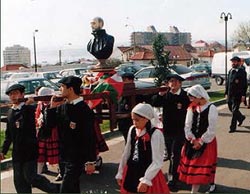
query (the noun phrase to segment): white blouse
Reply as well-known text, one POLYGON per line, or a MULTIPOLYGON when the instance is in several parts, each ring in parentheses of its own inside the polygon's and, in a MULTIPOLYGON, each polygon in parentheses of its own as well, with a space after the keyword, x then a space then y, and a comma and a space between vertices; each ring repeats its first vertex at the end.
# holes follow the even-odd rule
MULTIPOLYGON (((209 143, 214 139, 215 135, 216 125, 218 117, 218 112, 216 107, 212 104, 210 107, 208 115, 208 128, 206 132, 201 136, 201 143, 209 143)), ((193 110, 189 108, 187 111, 186 119, 185 124, 185 133, 186 139, 190 140, 194 140, 195 138, 195 137, 191 130, 193 121, 193 110)), ((206 104, 201 106, 196 109, 198 113, 201 112, 202 112, 212 103, 208 102, 206 104)))
MULTIPOLYGON (((139 180, 143 183, 147 184, 148 186, 152 186, 152 180, 157 174, 162 167, 163 165, 164 150, 165 148, 164 137, 161 131, 157 129, 156 129, 152 135, 151 138, 152 158, 152 162, 147 169, 143 178, 142 176, 139 180)), ((118 172, 115 178, 118 179, 122 179, 122 176, 124 168, 125 167, 130 156, 131 148, 131 132, 134 127, 135 126, 131 126, 128 133, 127 142, 119 165, 118 172)), ((136 129, 136 133, 139 137, 144 135, 146 133, 146 129, 142 130, 140 134, 138 129, 136 129)))

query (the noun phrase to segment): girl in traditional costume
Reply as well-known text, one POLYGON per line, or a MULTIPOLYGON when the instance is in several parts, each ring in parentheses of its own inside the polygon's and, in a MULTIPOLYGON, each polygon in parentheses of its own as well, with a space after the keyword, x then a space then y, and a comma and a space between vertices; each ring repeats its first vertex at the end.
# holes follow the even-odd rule
POLYGON ((215 131, 218 114, 217 110, 215 106, 209 102, 209 97, 207 93, 204 88, 200 85, 196 85, 189 88, 187 92, 191 102, 192 102, 188 109, 185 124, 185 132, 186 142, 183 147, 181 155, 181 160, 180 164, 178 168, 179 176, 179 180, 192 185, 191 193, 197 193, 201 184, 211 184, 210 188, 208 192, 212 192, 215 190, 215 186, 214 182, 217 159, 217 143, 215 135, 215 131))
POLYGON ((164 149, 165 149, 164 138, 161 130, 160 130, 152 126, 151 120, 155 118, 155 114, 151 105, 142 103, 138 103, 132 110, 131 116, 133 121, 133 125, 131 126, 129 130, 127 139, 127 143, 125 147, 116 177, 118 183, 121 187, 121 193, 135 193, 139 192, 154 193, 170 193, 164 176, 161 169, 163 165, 164 149))

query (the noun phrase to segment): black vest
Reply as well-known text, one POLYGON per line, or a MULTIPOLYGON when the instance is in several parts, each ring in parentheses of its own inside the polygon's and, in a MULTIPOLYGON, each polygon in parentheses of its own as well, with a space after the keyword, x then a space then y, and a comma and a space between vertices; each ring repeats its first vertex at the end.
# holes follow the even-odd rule
POLYGON ((140 137, 136 137, 136 130, 137 129, 133 128, 131 134, 131 151, 130 156, 127 163, 128 167, 126 175, 124 182, 124 188, 129 192, 136 193, 137 191, 137 187, 139 183, 139 179, 144 176, 145 172, 148 167, 152 162, 151 136, 155 130, 155 128, 153 128, 145 133, 146 134, 140 137), (146 135, 149 135, 149 140, 146 140, 146 135))
MULTIPOLYGON (((193 117, 193 121, 191 130, 194 135, 196 138, 200 138, 207 130, 209 124, 208 121, 208 117, 209 111, 211 104, 205 109, 205 110, 200 113, 199 113, 195 110, 194 109, 193 117)), ((199 150, 196 150, 192 148, 194 146, 188 141, 186 141, 185 153, 188 159, 193 159, 201 156, 204 151, 206 147, 206 143, 203 144, 199 150)))

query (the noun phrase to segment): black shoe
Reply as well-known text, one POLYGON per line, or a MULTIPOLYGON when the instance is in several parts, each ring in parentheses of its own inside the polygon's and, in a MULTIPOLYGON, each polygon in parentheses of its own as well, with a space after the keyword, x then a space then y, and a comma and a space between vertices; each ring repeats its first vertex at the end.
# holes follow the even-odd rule
POLYGON ((174 181, 172 180, 168 182, 168 186, 171 192, 177 192, 178 190, 177 186, 176 181, 174 181))
POLYGON ((215 193, 216 191, 216 186, 217 185, 213 184, 212 185, 211 184, 209 188, 205 193, 209 194, 207 193, 215 193))
POLYGON ((42 169, 42 173, 48 173, 49 172, 48 168, 49 167, 45 164, 42 169))
POLYGON ((63 179, 63 178, 60 173, 59 173, 55 179, 55 181, 62 181, 63 179))
POLYGON ((243 122, 243 121, 247 118, 243 115, 242 119, 239 121, 238 126, 241 126, 243 122))
POLYGON ((237 130, 233 129, 235 130, 230 129, 229 132, 229 133, 233 133, 237 130))

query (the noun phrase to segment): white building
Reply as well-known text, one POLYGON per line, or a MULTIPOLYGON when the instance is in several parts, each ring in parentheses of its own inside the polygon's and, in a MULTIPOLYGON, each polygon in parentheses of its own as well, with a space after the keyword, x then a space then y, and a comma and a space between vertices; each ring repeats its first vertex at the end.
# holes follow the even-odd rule
POLYGON ((31 57, 30 50, 28 48, 18 45, 14 45, 11 47, 6 47, 4 51, 3 52, 4 65, 9 65, 20 64, 28 66, 32 65, 31 64, 31 57))

